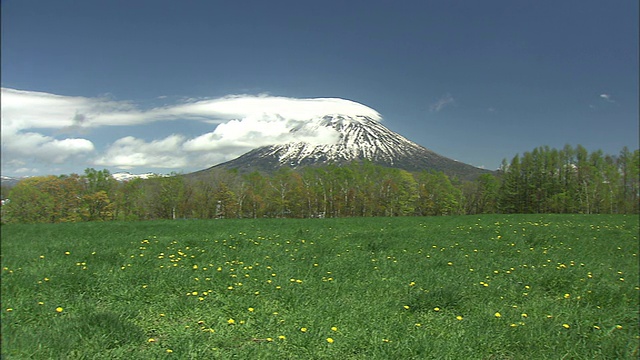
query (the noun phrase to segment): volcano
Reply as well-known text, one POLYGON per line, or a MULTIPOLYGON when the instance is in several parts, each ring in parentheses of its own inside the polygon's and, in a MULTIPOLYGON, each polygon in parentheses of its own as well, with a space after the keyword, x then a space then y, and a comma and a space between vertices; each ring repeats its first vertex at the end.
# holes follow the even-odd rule
POLYGON ((332 144, 313 144, 306 142, 296 142, 259 147, 235 159, 198 172, 197 174, 220 169, 236 169, 241 172, 259 171, 270 173, 281 167, 288 167, 296 169, 308 166, 320 166, 332 164, 340 166, 356 161, 368 161, 381 166, 404 169, 410 172, 431 171, 440 171, 448 175, 467 180, 472 180, 490 171, 472 166, 443 156, 415 143, 388 129, 379 122, 366 116, 327 115, 294 128, 290 131, 295 132, 311 133, 321 127, 330 127, 338 133, 338 141, 332 144))

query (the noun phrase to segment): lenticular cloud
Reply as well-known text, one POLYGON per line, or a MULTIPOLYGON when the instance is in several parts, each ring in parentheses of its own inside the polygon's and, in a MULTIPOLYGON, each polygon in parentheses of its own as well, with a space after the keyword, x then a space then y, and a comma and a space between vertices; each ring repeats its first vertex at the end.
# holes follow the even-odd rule
POLYGON ((242 118, 268 116, 291 120, 305 121, 324 116, 336 114, 352 116, 367 116, 380 122, 380 113, 362 104, 348 100, 336 98, 320 98, 302 99, 281 97, 236 95, 218 99, 204 100, 178 106, 171 110, 177 113, 190 114, 204 116, 209 115, 214 118, 238 119, 242 118))
POLYGON ((141 109, 132 102, 98 98, 62 96, 48 93, 2 88, 3 105, 2 110, 3 128, 10 127, 14 131, 32 128, 63 128, 73 126, 89 127, 138 125, 158 121, 193 120, 217 124, 233 120, 264 117, 271 119, 277 118, 287 121, 307 121, 319 117, 336 114, 351 116, 367 116, 377 121, 381 120, 380 113, 368 107, 353 101, 336 98, 320 98, 302 99, 261 95, 232 95, 220 98, 192 100, 178 104, 146 109, 141 109))

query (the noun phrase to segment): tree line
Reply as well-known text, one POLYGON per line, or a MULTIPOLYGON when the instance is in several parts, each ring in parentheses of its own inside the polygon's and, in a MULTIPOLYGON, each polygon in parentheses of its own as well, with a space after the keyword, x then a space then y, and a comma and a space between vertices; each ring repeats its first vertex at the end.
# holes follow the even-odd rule
POLYGON ((639 213, 639 150, 631 152, 625 147, 617 156, 607 155, 601 151, 589 152, 579 144, 575 149, 568 145, 561 149, 542 147, 517 155, 509 162, 505 159, 497 172, 481 175, 474 181, 461 181, 439 172, 411 172, 362 162, 341 166, 309 167, 298 170, 282 168, 271 174, 255 172, 244 174, 237 171, 214 172, 186 175, 175 174, 120 182, 116 181, 107 170, 86 169, 83 175, 42 176, 24 179, 10 189, 3 189, 3 197, 8 199, 2 207, 2 222, 21 223, 167 219, 190 218, 196 219, 286 217, 299 218, 374 216, 418 216, 499 213, 639 213))

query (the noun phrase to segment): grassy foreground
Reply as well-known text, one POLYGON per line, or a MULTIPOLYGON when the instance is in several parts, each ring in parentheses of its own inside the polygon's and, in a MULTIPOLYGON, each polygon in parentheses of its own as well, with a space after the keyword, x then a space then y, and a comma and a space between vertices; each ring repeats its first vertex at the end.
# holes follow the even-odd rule
POLYGON ((23 225, 2 225, 2 357, 8 359, 140 359, 144 358, 359 359, 563 359, 633 359, 638 357, 638 334, 639 280, 638 245, 639 219, 635 216, 524 215, 491 215, 476 217, 379 218, 281 220, 277 219, 23 225))

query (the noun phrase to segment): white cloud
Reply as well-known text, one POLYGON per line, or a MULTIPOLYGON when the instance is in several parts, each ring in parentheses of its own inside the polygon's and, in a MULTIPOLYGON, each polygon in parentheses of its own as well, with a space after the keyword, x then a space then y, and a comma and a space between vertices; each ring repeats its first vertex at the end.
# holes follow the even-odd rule
POLYGON ((381 120, 380 114, 366 106, 352 101, 335 98, 323 98, 301 99, 268 96, 234 95, 221 98, 192 100, 181 104, 142 110, 133 103, 124 101, 115 101, 104 98, 70 97, 38 92, 2 88, 2 107, 3 129, 52 128, 63 128, 71 126, 79 126, 90 127, 135 125, 168 120, 196 120, 214 123, 219 123, 234 119, 277 115, 284 119, 293 119, 304 121, 320 116, 335 114, 368 116, 375 120, 381 120))
POLYGON ((279 116, 264 115, 259 117, 250 116, 241 120, 234 120, 218 125, 213 132, 207 133, 190 140, 184 144, 184 149, 188 151, 211 151, 223 149, 239 150, 243 153, 257 147, 281 143, 296 142, 307 142, 313 144, 329 144, 334 143, 339 139, 339 134, 331 128, 315 126, 315 122, 290 119, 285 119, 279 116), (294 128, 298 131, 292 132, 294 128))
POLYGON ((184 141, 184 136, 175 134, 162 139, 149 142, 129 136, 116 140, 103 155, 94 161, 96 165, 116 167, 122 169, 131 169, 137 167, 176 168, 187 166, 187 160, 181 150, 181 146, 184 141))
POLYGON ((615 103, 615 102, 612 98, 610 94, 603 93, 598 96, 608 102, 615 103))
MULTIPOLYGON (((147 109, 143 109, 131 102, 114 100, 103 97, 62 96, 48 93, 2 88, 2 159, 19 160, 32 166, 36 163, 62 163, 76 157, 96 153, 93 140, 111 144, 108 148, 94 157, 94 165, 132 169, 136 167, 181 169, 187 167, 208 166, 231 159, 259 146, 280 143, 305 141, 316 144, 334 143, 339 137, 333 129, 317 126, 315 120, 327 115, 367 116, 381 122, 381 114, 366 106, 352 101, 335 98, 323 98, 301 99, 261 95, 233 95, 212 99, 190 99, 181 103, 147 109), (147 124, 151 128, 153 123, 160 121, 174 122, 174 126, 180 126, 179 122, 194 121, 216 125, 213 131, 203 134, 179 134, 181 129, 177 128, 176 134, 160 139, 146 140, 128 136, 116 140, 104 139, 99 131, 88 131, 105 126, 120 126, 126 134, 126 126, 147 124), (70 133, 83 134, 85 138, 64 138, 63 134, 70 133)), ((14 170, 18 170, 18 166, 11 166, 14 170)))
POLYGON ((2 135, 2 161, 17 161, 13 163, 26 164, 25 160, 18 159, 28 159, 30 163, 34 161, 39 162, 60 164, 74 157, 88 155, 95 150, 94 145, 91 141, 85 139, 69 138, 60 140, 34 132, 23 132, 18 134, 3 130, 2 135))
POLYGON ((430 105, 430 111, 433 112, 438 112, 445 108, 446 107, 455 104, 455 99, 453 98, 451 94, 447 93, 440 98, 434 103, 430 105))

